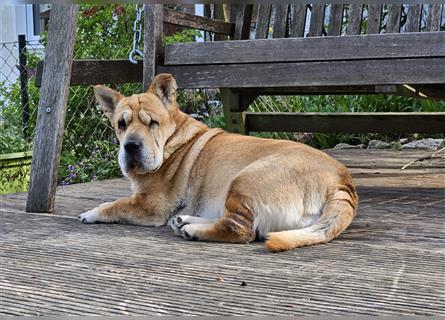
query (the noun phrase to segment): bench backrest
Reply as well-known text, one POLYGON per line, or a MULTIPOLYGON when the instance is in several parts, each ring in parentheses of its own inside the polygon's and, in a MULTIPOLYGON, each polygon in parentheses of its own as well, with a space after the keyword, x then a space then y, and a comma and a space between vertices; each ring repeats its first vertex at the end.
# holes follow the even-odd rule
POLYGON ((295 37, 330 36, 389 33, 431 31, 440 31, 443 9, 444 5, 440 4, 424 5, 420 4, 400 5, 390 5, 372 4, 368 5, 358 4, 318 4, 308 5, 304 4, 278 5, 260 4, 256 13, 255 34, 255 39, 295 37))

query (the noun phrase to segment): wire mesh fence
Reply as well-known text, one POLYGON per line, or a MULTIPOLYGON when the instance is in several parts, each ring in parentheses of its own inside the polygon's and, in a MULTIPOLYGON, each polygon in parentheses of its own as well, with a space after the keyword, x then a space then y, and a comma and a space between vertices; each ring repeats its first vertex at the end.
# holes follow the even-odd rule
MULTIPOLYGON (((92 86, 72 86, 70 89, 65 122, 65 127, 59 177, 59 184, 66 184, 120 176, 120 171, 115 160, 118 145, 113 131, 94 98, 92 86)), ((1 67, 0 74, 0 154, 18 153, 32 150, 39 102, 39 89, 35 84, 36 69, 38 61, 42 60, 44 55, 44 45, 40 42, 31 42, 27 41, 21 46, 18 42, 4 43, 0 44, 1 67)), ((132 94, 141 90, 141 83, 110 86, 126 94, 132 94)))
MULTIPOLYGON (((95 101, 92 86, 71 86, 66 114, 63 146, 59 176, 59 184, 68 184, 121 176, 117 161, 118 143, 108 121, 95 101)), ((0 43, 0 154, 19 152, 32 150, 39 98, 39 89, 35 84, 35 79, 37 63, 44 58, 44 46, 46 35, 42 34, 41 42, 29 41, 0 43)), ((132 5, 82 5, 79 11, 74 57, 78 59, 127 59, 133 38, 132 26, 136 15, 132 5)), ((350 97, 316 96, 310 97, 274 96, 259 96, 247 111, 262 112, 379 111, 436 111, 437 107, 421 102, 398 97, 380 98, 354 96, 350 97)), ((181 92, 178 99, 181 107, 186 112, 214 127, 224 127, 223 113, 217 90, 204 90, 185 90, 181 92)), ((359 143, 363 143, 363 136, 317 134, 313 145, 328 147, 336 143, 355 140, 359 143)), ((314 139, 312 134, 300 133, 260 133, 264 136, 305 141, 308 137, 314 139)), ((121 85, 107 84, 126 95, 142 92, 141 82, 121 85)), ((179 41, 194 39, 192 34, 184 33, 179 41)), ((424 11, 421 24, 423 28, 428 15, 424 11)), ((365 7, 362 25, 366 26, 367 12, 365 7)), ((402 21, 406 20, 406 7, 402 11, 402 21)), ((441 24, 444 30, 445 14, 441 24)), ((387 21, 383 15, 383 27, 387 21)), ((253 24, 252 29, 254 35, 255 29, 253 24)), ((310 28, 307 21, 306 29, 310 28)), ((382 13, 387 13, 387 7, 382 13)))

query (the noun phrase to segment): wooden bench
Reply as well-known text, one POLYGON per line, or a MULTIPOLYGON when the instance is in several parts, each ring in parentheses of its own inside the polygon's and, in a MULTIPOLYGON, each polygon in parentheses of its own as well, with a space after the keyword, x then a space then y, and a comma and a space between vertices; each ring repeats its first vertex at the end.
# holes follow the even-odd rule
POLYGON ((102 61, 98 60, 72 61, 72 55, 78 5, 54 5, 51 14, 45 64, 39 64, 37 84, 42 85, 27 211, 51 212, 53 207, 63 132, 68 85, 82 84, 143 82, 145 89, 155 74, 162 72, 173 73, 180 88, 221 88, 227 129, 234 132, 265 131, 348 132, 407 132, 444 133, 445 113, 251 113, 245 112, 257 95, 298 94, 366 94, 385 93, 425 98, 445 99, 445 32, 440 31, 443 4, 424 5, 418 4, 385 6, 352 4, 276 5, 260 4, 256 14, 255 37, 250 39, 254 5, 232 5, 230 9, 238 14, 230 22, 201 17, 166 9, 159 5, 146 5, 144 16, 144 63, 135 65, 125 60, 102 61), (162 45, 163 23, 205 30, 227 36, 232 40, 213 42, 162 45), (421 23, 426 13, 426 24, 421 23))

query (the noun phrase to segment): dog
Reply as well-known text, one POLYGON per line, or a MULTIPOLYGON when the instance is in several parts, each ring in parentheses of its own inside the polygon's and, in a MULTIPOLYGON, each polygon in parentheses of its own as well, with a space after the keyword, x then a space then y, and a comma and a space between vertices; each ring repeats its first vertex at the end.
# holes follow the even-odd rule
POLYGON ((80 221, 87 223, 121 223, 148 226, 162 226, 168 224, 176 234, 187 240, 195 240, 238 243, 248 243, 257 239, 264 240, 267 248, 273 253, 303 246, 325 243, 336 237, 348 227, 356 213, 358 205, 358 196, 350 174, 344 165, 322 152, 304 144, 291 141, 266 139, 229 133, 217 128, 212 129, 181 111, 176 101, 177 83, 171 74, 159 74, 154 78, 147 92, 126 97, 112 89, 99 85, 94 87, 95 96, 115 130, 120 144, 118 159, 121 170, 131 183, 133 196, 106 203, 79 216, 80 221))

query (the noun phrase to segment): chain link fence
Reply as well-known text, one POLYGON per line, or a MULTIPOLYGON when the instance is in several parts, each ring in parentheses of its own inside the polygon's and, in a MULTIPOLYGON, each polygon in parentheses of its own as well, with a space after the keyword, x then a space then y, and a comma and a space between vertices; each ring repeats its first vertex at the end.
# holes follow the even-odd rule
MULTIPOLYGON (((92 86, 71 86, 66 115, 63 146, 59 176, 59 185, 116 177, 121 175, 117 162, 118 143, 108 121, 95 101, 92 86)), ((41 42, 21 41, 0 44, 0 154, 7 154, 32 150, 39 98, 39 89, 35 84, 35 78, 37 63, 44 58, 44 45, 46 37, 43 33, 41 42)), ((133 5, 82 5, 79 12, 75 51, 75 59, 127 59, 133 40, 133 23, 136 16, 133 5)), ((259 96, 247 111, 260 112, 315 112, 326 111, 330 112, 369 111, 426 111, 425 103, 398 97, 377 98, 362 96, 308 96, 304 97, 288 96, 259 96)), ((178 100, 184 111, 214 127, 224 127, 224 120, 218 90, 203 90, 181 90, 178 100)), ((361 143, 372 138, 370 135, 336 135, 296 133, 251 133, 268 137, 291 139, 310 143, 318 147, 331 147, 339 142, 351 142, 361 143)), ((141 83, 119 85, 107 84, 126 95, 142 92, 141 83)), ((365 26, 367 15, 365 7, 363 19, 365 26)), ((401 18, 407 17, 405 6, 401 18)), ((192 35, 184 33, 184 38, 192 35)), ((425 25, 424 17, 421 26, 425 25)), ((387 18, 383 16, 384 24, 387 18)), ((428 16, 425 11, 423 17, 428 16)))

